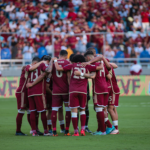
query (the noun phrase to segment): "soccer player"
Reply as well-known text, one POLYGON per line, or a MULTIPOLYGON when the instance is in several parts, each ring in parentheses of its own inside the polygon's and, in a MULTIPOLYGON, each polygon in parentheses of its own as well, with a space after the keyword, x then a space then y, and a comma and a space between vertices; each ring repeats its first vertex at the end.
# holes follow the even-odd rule
POLYGON ((58 63, 57 58, 55 61, 54 59, 56 69, 59 71, 71 71, 71 76, 69 90, 69 107, 71 108, 72 114, 72 121, 74 129, 74 133, 73 136, 79 136, 77 125, 78 123, 77 115, 78 109, 79 107, 80 114, 81 128, 81 132, 80 132, 82 136, 85 136, 85 126, 86 118, 85 111, 87 95, 87 80, 89 80, 85 77, 91 77, 92 79, 93 74, 86 74, 89 72, 94 72, 97 70, 103 69, 102 68, 101 66, 89 65, 82 67, 81 63, 84 62, 85 62, 85 60, 84 56, 80 55, 75 55, 73 58, 72 62, 75 62, 72 64, 70 64, 63 67, 59 66, 58 63), (75 71, 80 71, 81 69, 81 76, 77 76, 75 75, 75 71))
MULTIPOLYGON (((104 120, 104 113, 103 109, 105 105, 105 101, 107 97, 108 93, 108 89, 107 85, 106 78, 110 79, 111 77, 107 69, 101 60, 101 63, 103 67, 103 69, 99 71, 96 72, 96 75, 94 79, 93 80, 93 98, 94 96, 93 100, 96 112, 97 113, 98 127, 97 131, 93 134, 95 135, 106 135, 106 130, 104 120)), ((94 55, 92 51, 87 51, 84 55, 84 56, 86 59, 86 61, 90 61, 91 60, 94 58, 94 55)), ((99 66, 100 64, 100 62, 95 62, 97 63, 91 63, 94 65, 99 66)))
POLYGON ((27 111, 27 118, 30 125, 30 111, 28 110, 29 108, 28 100, 27 91, 26 85, 28 78, 28 72, 25 70, 28 69, 31 71, 32 71, 38 67, 41 63, 44 63, 42 62, 38 62, 41 60, 37 57, 34 57, 32 63, 32 67, 29 65, 23 67, 22 70, 20 78, 19 86, 16 91, 15 95, 16 95, 18 109, 18 113, 16 119, 16 124, 17 128, 16 131, 16 135, 27 135, 21 132, 22 119, 25 112, 26 109, 27 111))
MULTIPOLYGON (((28 93, 29 105, 29 109, 31 113, 30 114, 30 118, 32 130, 33 133, 32 136, 38 136, 37 132, 36 131, 36 110, 39 113, 41 113, 41 119, 43 124, 44 130, 44 134, 42 135, 48 136, 52 134, 48 133, 47 126, 46 108, 46 102, 45 98, 46 90, 46 80, 44 77, 44 79, 37 84, 38 85, 33 86, 30 88, 28 88, 28 93)), ((30 68, 26 68, 26 72, 27 70, 29 73, 28 82, 31 83, 35 81, 42 73, 43 72, 49 72, 47 63, 48 65, 51 57, 47 56, 43 59, 47 62, 45 63, 41 63, 34 71, 30 72, 30 68)))
MULTIPOLYGON (((118 87, 116 78, 115 73, 113 68, 117 68, 117 67, 114 63, 110 63, 103 57, 105 56, 99 55, 100 56, 96 57, 89 62, 85 64, 82 65, 85 65, 90 64, 94 62, 100 61, 102 58, 103 60, 104 61, 106 66, 109 71, 110 75, 112 76, 110 80, 110 84, 109 83, 108 81, 108 85, 112 85, 111 86, 111 88, 109 88, 109 94, 108 111, 111 116, 115 130, 111 131, 111 135, 112 134, 119 134, 118 125, 118 116, 116 107, 118 107, 119 101, 119 96, 120 92, 119 87, 118 87)), ((106 119, 105 117, 105 122, 109 122, 107 117, 106 119)), ((107 123, 106 125, 108 125, 107 123)), ((108 127, 110 128, 112 127, 108 127)), ((105 130, 107 131, 107 129, 105 130)), ((110 131, 109 129, 108 130, 110 131)))
MULTIPOLYGON (((61 72, 56 70, 55 65, 53 65, 52 75, 53 79, 53 85, 52 102, 52 113, 51 117, 53 129, 53 136, 58 136, 56 129, 57 113, 60 107, 61 109, 63 102, 64 102, 66 114, 65 118, 66 122, 65 135, 68 136, 70 135, 69 130, 69 128, 71 120, 71 111, 69 107, 68 108, 69 96, 69 76, 67 72, 61 72)), ((59 56, 58 62, 59 66, 63 67, 69 64, 70 64, 70 62, 66 60, 68 55, 67 51, 63 50, 61 50, 59 56)))

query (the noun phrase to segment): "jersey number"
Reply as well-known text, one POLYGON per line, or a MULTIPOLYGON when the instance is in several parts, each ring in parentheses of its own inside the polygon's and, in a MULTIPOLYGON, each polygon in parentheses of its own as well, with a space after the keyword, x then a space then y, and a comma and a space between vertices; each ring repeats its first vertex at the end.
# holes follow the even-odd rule
POLYGON ((31 81, 35 82, 34 81, 38 78, 38 70, 37 69, 31 73, 31 81))
POLYGON ((104 66, 102 70, 100 70, 100 78, 102 75, 102 71, 104 73, 104 77, 105 77, 105 73, 104 66))
MULTIPOLYGON (((85 68, 81 68, 75 67, 74 69, 83 73, 87 72, 86 71, 86 69, 85 68)), ((85 77, 78 76, 74 75, 73 78, 78 79, 85 79, 85 77)))
MULTIPOLYGON (((56 69, 56 76, 60 78, 61 77, 63 76, 63 72, 61 71, 57 71, 56 69)), ((61 65, 58 66, 63 67, 61 65)))

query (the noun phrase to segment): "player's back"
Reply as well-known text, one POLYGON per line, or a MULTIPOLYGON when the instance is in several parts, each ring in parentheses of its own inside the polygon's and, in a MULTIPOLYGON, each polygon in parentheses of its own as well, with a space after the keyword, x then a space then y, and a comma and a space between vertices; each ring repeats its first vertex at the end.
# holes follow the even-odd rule
POLYGON ((26 90, 26 85, 28 77, 28 71, 27 73, 26 68, 29 68, 31 66, 29 65, 25 66, 22 68, 21 76, 20 77, 19 86, 16 91, 16 93, 20 93, 26 91, 27 89, 26 90))
MULTIPOLYGON (((68 94, 69 90, 69 86, 68 81, 67 72, 57 71, 55 67, 55 65, 53 65, 52 75, 53 81, 53 92, 54 96, 56 94, 68 94)), ((59 66, 63 67, 69 64, 70 64, 70 62, 64 59, 59 59, 58 62, 59 66)))
POLYGON ((79 71, 83 73, 89 73, 88 66, 88 65, 85 67, 82 66, 81 63, 74 63, 72 64, 71 77, 69 91, 71 93, 76 92, 81 93, 85 93, 86 95, 87 91, 87 83, 88 79, 84 77, 80 76, 76 76, 74 73, 75 71, 79 71))
POLYGON ((109 72, 111 75, 112 76, 110 80, 111 85, 114 93, 120 93, 120 90, 117 84, 117 81, 115 73, 113 67, 111 65, 111 70, 109 72))
MULTIPOLYGON (((41 95, 46 93, 46 78, 43 79, 43 80, 38 83, 34 86, 28 89, 28 96, 32 96, 41 95)), ((33 83, 46 69, 48 65, 44 64, 45 63, 41 63, 34 71, 30 72, 29 73, 28 82, 33 83)))
MULTIPOLYGON (((103 69, 98 71, 96 71, 96 76, 94 80, 93 81, 94 89, 94 93, 99 94, 104 93, 108 93, 108 88, 106 80, 106 75, 108 74, 108 70, 107 70, 105 65, 103 63, 103 69)), ((93 63, 94 65, 99 66, 100 64, 100 62, 95 62, 97 63, 93 63)))

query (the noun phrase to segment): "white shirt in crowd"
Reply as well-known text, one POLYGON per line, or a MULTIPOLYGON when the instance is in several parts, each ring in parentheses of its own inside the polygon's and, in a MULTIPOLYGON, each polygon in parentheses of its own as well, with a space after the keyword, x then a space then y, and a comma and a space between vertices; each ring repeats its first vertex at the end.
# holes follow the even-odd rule
POLYGON ((37 33, 39 30, 38 28, 33 28, 35 27, 31 28, 31 37, 34 38, 35 38, 37 33))
POLYGON ((40 13, 39 17, 39 21, 40 25, 43 25, 44 24, 44 20, 47 20, 48 18, 46 14, 44 13, 40 13))
POLYGON ((129 46, 127 47, 128 53, 128 54, 132 54, 131 53, 132 48, 129 46))
POLYGON ((133 22, 133 26, 134 28, 138 28, 141 27, 141 23, 139 21, 137 22, 133 22))
POLYGON ((7 5, 5 9, 6 12, 11 12, 15 9, 15 5, 9 6, 11 5, 7 5))
POLYGON ((150 47, 149 47, 145 49, 149 54, 150 56, 150 47))
POLYGON ((115 52, 111 50, 112 51, 106 51, 105 53, 105 57, 109 59, 114 57, 115 56, 115 52))
POLYGON ((23 20, 25 16, 25 13, 23 12, 16 12, 16 16, 19 20, 23 20))
POLYGON ((17 27, 16 23, 10 22, 9 25, 10 28, 13 29, 17 28, 17 27))
POLYGON ((144 47, 135 47, 135 52, 140 54, 144 49, 142 48, 144 47))
POLYGON ((78 6, 82 5, 82 0, 72 0, 72 2, 74 6, 78 6))
POLYGON ((137 64, 135 64, 131 66, 130 71, 135 71, 133 72, 138 73, 141 69, 142 71, 142 69, 141 65, 137 64))
POLYGON ((32 46, 28 47, 30 46, 25 46, 23 49, 23 54, 24 52, 23 57, 23 58, 27 60, 31 60, 32 58, 32 54, 34 51, 33 47, 32 46))
POLYGON ((106 37, 108 44, 112 44, 113 38, 111 34, 112 33, 108 33, 107 32, 106 37))
POLYGON ((52 54, 53 52, 53 46, 52 45, 48 45, 45 47, 48 53, 48 54, 52 54))
POLYGON ((116 0, 118 1, 114 0, 113 3, 114 8, 115 7, 119 7, 120 3, 121 5, 121 0, 116 0))

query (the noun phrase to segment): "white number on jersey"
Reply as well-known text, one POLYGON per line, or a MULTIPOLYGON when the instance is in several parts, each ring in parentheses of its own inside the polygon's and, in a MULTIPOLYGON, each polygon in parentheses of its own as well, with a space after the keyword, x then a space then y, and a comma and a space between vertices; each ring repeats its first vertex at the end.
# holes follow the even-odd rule
MULTIPOLYGON (((86 73, 86 69, 85 68, 81 68, 75 67, 74 69, 83 73, 86 73)), ((85 77, 79 76, 74 75, 73 78, 78 79, 85 79, 85 77)))
POLYGON ((104 73, 104 77, 105 77, 105 73, 104 66, 102 70, 100 70, 100 77, 102 77, 102 71, 104 73))
POLYGON ((31 81, 35 82, 34 81, 38 78, 38 69, 37 69, 31 73, 31 81), (34 76, 36 77, 33 77, 34 76))
MULTIPOLYGON (((61 76, 62 78, 63 72, 61 71, 57 71, 56 69, 56 76, 60 78, 61 76)), ((58 66, 63 67, 61 65, 58 66)))

